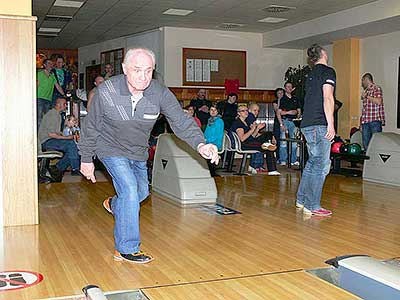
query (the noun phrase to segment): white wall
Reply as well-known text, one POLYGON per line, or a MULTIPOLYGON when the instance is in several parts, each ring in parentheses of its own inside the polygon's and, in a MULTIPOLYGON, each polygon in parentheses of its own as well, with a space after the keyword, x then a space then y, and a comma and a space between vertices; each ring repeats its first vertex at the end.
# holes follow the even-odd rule
POLYGON ((303 50, 301 50, 262 48, 262 34, 258 33, 231 32, 215 30, 209 30, 182 28, 164 27, 164 58, 165 62, 164 73, 165 82, 167 86, 182 86, 182 48, 202 48, 232 50, 242 50, 247 51, 247 88, 262 89, 274 89, 283 84, 285 72, 289 66, 297 66, 303 63, 303 50))
POLYGON ((96 59, 96 64, 100 64, 100 54, 101 52, 119 48, 123 48, 127 49, 135 47, 144 47, 150 49, 155 53, 156 57, 157 71, 163 75, 164 60, 163 49, 163 29, 157 29, 155 30, 146 32, 102 42, 82 47, 78 49, 79 73, 85 73, 86 67, 92 65, 92 61, 96 59))
POLYGON ((360 48, 361 48, 360 76, 368 71, 373 75, 375 83, 381 86, 383 90, 384 101, 386 117, 386 125, 383 131, 400 133, 400 129, 397 129, 398 73, 399 68, 400 46, 400 31, 396 32, 367 38, 361 40, 360 48))

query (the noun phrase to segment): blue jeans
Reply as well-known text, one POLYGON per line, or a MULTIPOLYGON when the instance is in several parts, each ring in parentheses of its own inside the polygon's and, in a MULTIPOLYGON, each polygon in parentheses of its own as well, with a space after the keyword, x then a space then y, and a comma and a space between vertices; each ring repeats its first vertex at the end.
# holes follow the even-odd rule
POLYGON ((373 134, 378 132, 382 132, 382 122, 380 121, 375 121, 371 122, 362 124, 362 134, 363 144, 365 151, 368 147, 368 146, 373 134))
POLYGON ((111 202, 111 207, 115 220, 114 231, 115 249, 121 253, 126 254, 138 252, 140 249, 140 243, 139 216, 140 204, 149 194, 148 186, 147 167, 146 161, 141 161, 131 160, 127 158, 118 156, 119 157, 108 157, 101 159, 102 162, 111 176, 116 193, 111 202))
POLYGON ((325 138, 327 131, 327 126, 310 126, 301 129, 306 139, 309 158, 303 171, 303 172, 297 194, 297 202, 310 210, 316 210, 321 208, 320 202, 322 191, 326 176, 329 172, 331 163, 330 158, 330 154, 331 142, 325 138))
POLYGON ((260 152, 259 153, 255 153, 251 155, 251 157, 250 166, 256 169, 258 168, 262 168, 264 164, 264 154, 260 152))
MULTIPOLYGON (((289 144, 286 142, 282 142, 280 143, 279 154, 279 158, 281 162, 287 162, 288 156, 287 145, 289 144)), ((296 126, 295 127, 294 122, 286 119, 285 120, 284 118, 283 123, 289 135, 289 138, 294 138, 296 126)), ((291 163, 293 163, 297 161, 297 152, 296 154, 297 145, 296 143, 292 143, 291 163)), ((281 130, 281 138, 285 138, 285 132, 281 130)))
POLYGON ((70 140, 56 139, 51 138, 42 144, 42 150, 50 150, 63 151, 64 155, 55 166, 61 171, 65 171, 70 165, 73 170, 79 170, 80 165, 80 161, 77 146, 74 140, 70 140))
POLYGON ((39 128, 40 124, 44 114, 46 114, 51 108, 52 102, 53 101, 40 98, 38 98, 37 101, 37 128, 39 128))

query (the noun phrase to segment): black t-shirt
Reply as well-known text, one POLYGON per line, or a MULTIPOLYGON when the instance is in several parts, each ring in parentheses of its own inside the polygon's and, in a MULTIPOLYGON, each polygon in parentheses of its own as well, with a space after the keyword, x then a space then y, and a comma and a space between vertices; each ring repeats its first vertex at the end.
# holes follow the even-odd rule
POLYGON ((227 101, 222 101, 224 102, 218 102, 217 107, 218 110, 221 115, 224 122, 225 130, 228 130, 231 126, 237 115, 237 112, 238 106, 236 102, 231 104, 227 101))
POLYGON ((335 90, 336 84, 336 74, 334 69, 328 66, 321 64, 316 64, 312 70, 309 74, 307 78, 305 87, 306 91, 304 102, 304 109, 302 121, 301 126, 302 128, 315 125, 327 125, 327 121, 325 115, 324 109, 323 86, 324 84, 328 84, 332 85, 335 90))
MULTIPOLYGON (((293 95, 290 99, 288 96, 285 95, 281 98, 279 108, 280 109, 284 111, 297 110, 299 107, 300 109, 300 103, 296 97, 294 96, 293 95)), ((297 113, 296 115, 283 115, 282 118, 285 119, 293 120, 294 119, 297 117, 297 113)))
MULTIPOLYGON (((246 133, 250 130, 250 126, 249 126, 243 122, 238 118, 232 123, 230 130, 236 133, 237 133, 236 130, 240 128, 241 128, 245 131, 243 132, 246 133)), ((245 143, 252 142, 256 139, 252 136, 249 136, 244 142, 245 143)))

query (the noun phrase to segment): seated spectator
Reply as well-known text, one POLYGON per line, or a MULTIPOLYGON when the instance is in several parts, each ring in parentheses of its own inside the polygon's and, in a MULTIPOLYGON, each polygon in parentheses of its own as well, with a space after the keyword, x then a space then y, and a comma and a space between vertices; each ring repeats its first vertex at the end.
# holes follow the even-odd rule
MULTIPOLYGON (((250 165, 249 163, 248 171, 253 174, 262 173, 267 171, 264 167, 264 157, 263 153, 259 152, 257 153, 251 155, 250 165)), ((253 103, 249 105, 249 111, 247 119, 246 117, 246 122, 248 126, 256 122, 259 112, 259 107, 260 106, 255 103, 253 103)), ((265 123, 261 123, 259 125, 261 131, 265 127, 265 123)))
POLYGON ((197 125, 201 128, 202 126, 202 124, 200 120, 195 115, 195 110, 193 106, 189 105, 184 108, 185 112, 189 114, 189 115, 193 117, 197 125))
POLYGON ((74 136, 74 140, 77 142, 80 130, 78 126, 78 120, 72 115, 68 115, 66 118, 65 122, 65 126, 63 130, 63 135, 66 136, 74 136))
POLYGON ((207 124, 208 120, 210 116, 209 111, 210 106, 211 108, 211 101, 207 100, 206 97, 206 90, 204 89, 200 89, 197 94, 197 97, 191 100, 190 104, 194 109, 195 114, 199 119, 200 120, 202 129, 204 129, 207 124))
POLYGON ((65 136, 61 134, 61 124, 62 120, 61 113, 65 111, 67 106, 65 98, 58 98, 56 101, 55 107, 45 114, 39 128, 38 137, 40 144, 42 147, 43 151, 50 150, 62 151, 64 154, 63 158, 56 164, 55 168, 49 170, 55 173, 62 174, 70 165, 72 169, 71 175, 76 176, 80 175, 79 169, 80 161, 78 153, 78 149, 73 136, 65 136))
MULTIPOLYGON (((217 146, 218 150, 222 150, 222 145, 224 134, 224 123, 218 113, 217 107, 213 104, 210 108, 210 117, 204 133, 205 138, 207 143, 211 143, 217 146)), ((215 177, 217 175, 215 171, 216 167, 215 165, 208 162, 209 167, 211 176, 215 177)))
POLYGON ((234 132, 238 135, 242 145, 242 150, 256 150, 265 153, 266 157, 266 162, 268 170, 268 175, 280 175, 276 167, 276 162, 274 154, 276 147, 271 143, 273 140, 273 136, 271 132, 266 132, 262 134, 258 131, 265 127, 265 124, 258 124, 254 122, 250 125, 246 124, 246 120, 249 114, 247 106, 238 106, 238 118, 234 121, 230 130, 234 132))
POLYGON ((238 95, 235 93, 231 93, 226 100, 222 102, 218 102, 217 107, 219 112, 222 116, 222 119, 225 125, 225 127, 224 125, 225 130, 229 130, 231 126, 237 115, 238 104, 237 103, 238 95))
POLYGON ((217 146, 218 150, 222 150, 222 144, 224 133, 224 123, 218 113, 217 107, 213 104, 210 109, 210 117, 206 128, 204 134, 207 143, 211 143, 217 146))

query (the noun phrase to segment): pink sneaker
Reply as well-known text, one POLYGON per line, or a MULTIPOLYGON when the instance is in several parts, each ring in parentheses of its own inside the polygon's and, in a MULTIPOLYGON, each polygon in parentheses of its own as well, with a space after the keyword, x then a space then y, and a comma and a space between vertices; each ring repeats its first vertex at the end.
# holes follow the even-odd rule
POLYGON ((320 216, 325 217, 330 216, 332 215, 332 211, 323 208, 319 208, 321 209, 311 211, 305 208, 304 207, 303 212, 306 214, 310 214, 316 216, 320 216))

